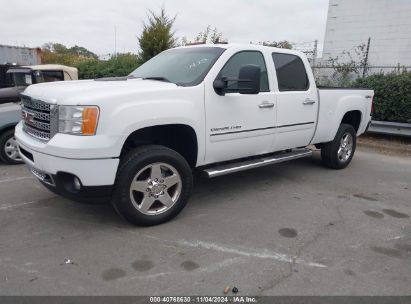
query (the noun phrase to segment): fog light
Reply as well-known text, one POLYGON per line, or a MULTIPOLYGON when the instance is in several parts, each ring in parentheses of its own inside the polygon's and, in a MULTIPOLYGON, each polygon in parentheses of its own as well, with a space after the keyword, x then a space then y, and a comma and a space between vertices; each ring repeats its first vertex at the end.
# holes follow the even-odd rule
POLYGON ((74 177, 74 189, 76 190, 80 190, 81 188, 81 184, 80 180, 76 177, 74 177))

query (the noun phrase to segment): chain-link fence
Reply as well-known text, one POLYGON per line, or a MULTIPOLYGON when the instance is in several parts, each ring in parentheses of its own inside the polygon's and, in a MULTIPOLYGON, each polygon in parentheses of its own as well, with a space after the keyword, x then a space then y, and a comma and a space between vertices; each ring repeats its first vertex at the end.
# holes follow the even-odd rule
POLYGON ((392 73, 399 74, 405 72, 411 72, 411 66, 395 65, 397 66, 367 66, 367 67, 356 65, 343 65, 339 66, 335 65, 334 66, 328 65, 314 65, 312 67, 315 79, 318 86, 335 87, 347 87, 351 86, 352 82, 359 78, 369 76, 375 74, 387 74, 392 73))

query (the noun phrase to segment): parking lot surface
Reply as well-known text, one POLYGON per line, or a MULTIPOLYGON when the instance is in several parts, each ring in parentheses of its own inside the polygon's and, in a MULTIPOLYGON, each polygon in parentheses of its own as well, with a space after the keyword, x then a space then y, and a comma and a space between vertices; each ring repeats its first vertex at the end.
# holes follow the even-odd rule
POLYGON ((45 189, 29 174, 25 166, 0 166, 0 295, 222 295, 226 286, 237 287, 241 295, 411 295, 411 158, 382 155, 363 150, 357 152, 351 165, 346 170, 334 171, 320 166, 318 152, 312 157, 208 180, 196 176, 193 195, 187 207, 175 220, 159 226, 147 228, 134 227, 121 220, 108 204, 87 205, 73 202, 56 196, 45 189))

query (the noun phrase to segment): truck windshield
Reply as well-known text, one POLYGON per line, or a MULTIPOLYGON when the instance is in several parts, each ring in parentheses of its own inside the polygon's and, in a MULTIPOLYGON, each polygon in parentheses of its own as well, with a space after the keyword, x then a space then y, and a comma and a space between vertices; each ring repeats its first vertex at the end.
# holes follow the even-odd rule
POLYGON ((188 47, 186 48, 173 49, 165 51, 154 57, 142 65, 130 74, 131 77, 155 80, 171 82, 181 86, 195 86, 202 82, 204 78, 213 65, 224 51, 224 48, 214 47, 188 47))

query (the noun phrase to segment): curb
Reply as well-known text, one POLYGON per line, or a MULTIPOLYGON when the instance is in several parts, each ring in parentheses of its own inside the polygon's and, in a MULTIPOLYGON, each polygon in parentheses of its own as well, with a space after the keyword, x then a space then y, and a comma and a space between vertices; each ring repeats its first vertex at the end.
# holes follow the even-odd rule
POLYGON ((375 138, 367 136, 363 136, 358 138, 357 145, 359 148, 364 148, 373 150, 380 153, 389 154, 393 154, 403 156, 411 156, 411 142, 405 142, 393 141, 391 136, 381 137, 375 138))

